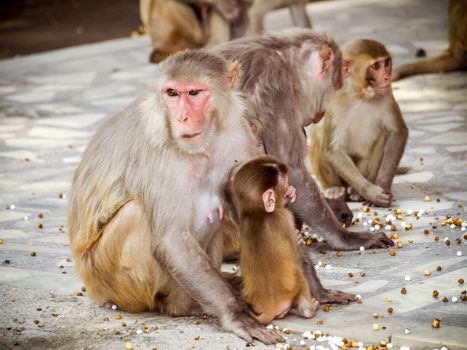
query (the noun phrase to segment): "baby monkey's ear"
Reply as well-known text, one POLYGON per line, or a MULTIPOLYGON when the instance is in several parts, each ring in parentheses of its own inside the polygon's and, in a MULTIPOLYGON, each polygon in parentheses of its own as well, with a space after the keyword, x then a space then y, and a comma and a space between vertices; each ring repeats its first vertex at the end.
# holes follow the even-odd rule
POLYGON ((273 189, 268 189, 263 193, 262 198, 264 205, 265 211, 269 213, 274 212, 275 208, 275 193, 273 189))

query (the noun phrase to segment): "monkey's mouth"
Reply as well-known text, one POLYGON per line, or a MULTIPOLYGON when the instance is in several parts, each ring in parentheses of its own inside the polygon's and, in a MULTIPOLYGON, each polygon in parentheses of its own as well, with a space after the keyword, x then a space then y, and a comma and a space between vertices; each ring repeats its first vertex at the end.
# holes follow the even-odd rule
POLYGON ((380 93, 385 93, 391 89, 391 84, 389 84, 385 86, 378 86, 374 88, 380 93))
POLYGON ((189 142, 193 142, 197 140, 200 136, 203 133, 201 132, 197 132, 199 133, 186 134, 182 134, 181 137, 184 140, 189 142))

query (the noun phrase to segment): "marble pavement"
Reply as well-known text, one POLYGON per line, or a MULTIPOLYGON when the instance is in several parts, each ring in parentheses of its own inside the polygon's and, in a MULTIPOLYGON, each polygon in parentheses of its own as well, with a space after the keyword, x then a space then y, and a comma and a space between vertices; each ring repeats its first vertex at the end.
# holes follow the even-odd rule
MULTIPOLYGON (((0 61, 0 348, 117 349, 244 349, 245 343, 233 335, 222 331, 213 319, 191 318, 173 318, 152 314, 130 315, 108 306, 99 306, 89 300, 73 268, 66 231, 66 207, 71 178, 88 140, 102 121, 132 101, 151 80, 155 68, 147 63, 150 42, 145 37, 137 39, 121 39, 0 61)), ((348 340, 346 347, 362 348, 384 341, 395 349, 467 349, 467 305, 465 299, 467 268, 466 228, 460 221, 466 219, 467 185, 467 73, 415 77, 394 84, 395 94, 410 130, 409 141, 401 164, 412 168, 408 174, 396 177, 394 187, 396 201, 391 209, 371 208, 367 211, 361 204, 351 204, 357 221, 352 230, 375 229, 376 224, 394 236, 400 247, 391 250, 372 250, 353 252, 315 254, 316 267, 324 285, 358 294, 362 301, 346 306, 332 305, 320 310, 312 320, 305 320, 290 316, 276 323, 288 340, 277 348, 341 348, 343 336, 348 340), (441 327, 433 329, 432 322, 437 320, 441 327)), ((416 48, 424 48, 429 57, 447 48, 447 1, 399 0, 355 0, 311 3, 308 8, 316 30, 329 32, 341 43, 354 38, 369 37, 381 40, 393 54, 395 66, 413 60, 416 48)), ((291 26, 288 13, 283 9, 267 16, 265 25, 270 31, 291 26)), ((276 348, 256 344, 257 349, 276 348)))

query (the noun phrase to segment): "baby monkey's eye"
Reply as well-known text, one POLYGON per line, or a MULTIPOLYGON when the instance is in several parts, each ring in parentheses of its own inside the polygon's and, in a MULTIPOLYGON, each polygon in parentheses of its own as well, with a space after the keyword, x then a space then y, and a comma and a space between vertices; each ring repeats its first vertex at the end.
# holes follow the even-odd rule
POLYGON ((189 93, 189 95, 194 96, 198 95, 200 91, 201 90, 190 90, 189 93))
POLYGON ((375 62, 372 66, 373 69, 377 70, 379 67, 379 62, 375 62))
POLYGON ((172 97, 177 96, 178 96, 178 94, 176 90, 170 88, 168 89, 167 90, 167 94, 172 97))

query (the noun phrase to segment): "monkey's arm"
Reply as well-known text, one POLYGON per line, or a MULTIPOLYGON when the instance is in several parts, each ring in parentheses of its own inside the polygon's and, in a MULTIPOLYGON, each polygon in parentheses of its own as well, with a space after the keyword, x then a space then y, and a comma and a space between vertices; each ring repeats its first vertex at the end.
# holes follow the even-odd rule
POLYGON ((317 186, 305 168, 299 169, 289 167, 289 183, 297 188, 297 197, 295 203, 291 204, 290 208, 297 217, 305 222, 312 228, 314 232, 320 235, 326 239, 327 243, 322 245, 322 249, 353 250, 359 249, 362 245, 366 248, 384 248, 395 244, 384 233, 356 232, 351 232, 344 228, 337 220, 323 196, 321 195, 317 186))
POLYGON ((391 190, 392 182, 401 158, 403 154, 408 137, 408 129, 404 121, 398 105, 394 100, 392 110, 392 115, 387 117, 391 117, 389 121, 385 123, 386 131, 386 140, 384 148, 383 156, 376 180, 376 185, 382 187, 385 191, 390 192, 391 190))
POLYGON ((176 0, 183 3, 201 5, 207 5, 215 7, 225 19, 232 23, 235 23, 240 20, 241 16, 241 7, 238 0, 176 0))
POLYGON ((328 243, 328 248, 342 250, 354 250, 359 249, 362 245, 366 248, 383 248, 395 244, 384 233, 356 232, 351 232, 342 227, 326 201, 321 194, 317 185, 309 173, 304 163, 304 159, 306 154, 306 140, 300 127, 300 129, 297 135, 302 135, 302 138, 293 138, 290 143, 281 143, 276 140, 289 140, 291 136, 287 135, 262 133, 261 137, 269 153, 279 159, 287 165, 289 169, 289 185, 296 187, 296 201, 290 207, 297 219, 306 223, 318 234, 325 238, 328 243))
POLYGON ((267 344, 274 344, 282 338, 276 331, 268 330, 247 314, 241 301, 237 299, 228 283, 222 279, 221 275, 211 264, 207 255, 189 232, 172 230, 164 235, 154 248, 155 254, 160 260, 174 279, 202 306, 205 311, 213 314, 219 318, 223 327, 249 342, 255 338, 267 344))
POLYGON ((386 189, 372 183, 363 176, 356 166, 354 162, 344 150, 338 147, 334 149, 325 151, 323 156, 329 163, 340 178, 341 177, 348 184, 354 188, 358 193, 368 200, 377 205, 386 207, 391 205, 392 194, 384 192, 386 189))

